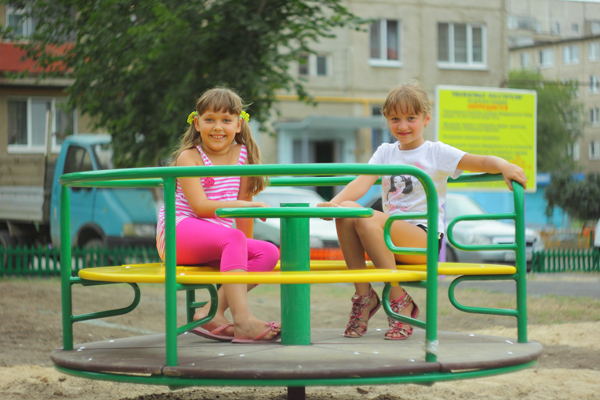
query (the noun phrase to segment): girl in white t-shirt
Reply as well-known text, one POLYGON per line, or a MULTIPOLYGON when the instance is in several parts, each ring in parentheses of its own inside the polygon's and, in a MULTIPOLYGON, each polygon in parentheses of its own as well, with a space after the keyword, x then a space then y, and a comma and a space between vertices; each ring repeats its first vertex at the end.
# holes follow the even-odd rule
MULTIPOLYGON (((510 189, 514 180, 525 186, 527 178, 521 167, 494 156, 472 155, 440 142, 432 142, 423 140, 423 131, 431 121, 430 103, 426 92, 418 82, 411 82, 394 88, 387 96, 382 111, 397 142, 382 144, 371 157, 370 164, 386 164, 413 165, 423 170, 432 178, 438 194, 439 214, 438 228, 440 241, 444 230, 444 215, 442 207, 445 202, 448 177, 456 178, 465 170, 476 172, 501 173, 510 189)), ((386 246, 383 235, 384 225, 391 214, 406 212, 423 212, 427 210, 425 191, 420 181, 409 175, 395 176, 393 182, 390 176, 382 176, 382 196, 383 212, 375 211, 373 218, 345 218, 335 219, 340 245, 349 269, 365 269, 365 251, 378 269, 396 269, 396 263, 409 264, 426 264, 426 256, 393 254, 386 246)), ((360 337, 366 333, 368 321, 380 307, 380 300, 369 283, 355 283, 356 292, 352 299, 353 306, 345 333, 345 337, 360 337)), ((426 220, 398 220, 391 225, 391 237, 395 247, 426 248, 427 240, 426 220)), ((362 207, 355 201, 363 196, 379 177, 372 175, 360 175, 329 202, 318 204, 322 207, 362 207)), ((419 309, 412 299, 401 286, 393 286, 390 293, 390 304, 393 311, 414 318, 418 316, 419 309)), ((411 336, 413 328, 409 325, 388 318, 390 327, 385 335, 385 339, 402 340, 411 336)))

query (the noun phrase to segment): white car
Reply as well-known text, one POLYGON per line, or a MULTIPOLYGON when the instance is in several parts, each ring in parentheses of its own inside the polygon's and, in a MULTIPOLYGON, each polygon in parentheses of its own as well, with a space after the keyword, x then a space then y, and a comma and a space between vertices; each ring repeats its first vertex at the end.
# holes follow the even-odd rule
MULTIPOLYGON (((269 187, 255 196, 255 200, 264 202, 268 204, 272 207, 280 207, 280 203, 308 203, 310 207, 316 207, 317 204, 326 201, 319 194, 312 190, 288 187, 269 187)), ((311 218, 309 222, 310 238, 310 248, 334 248, 339 247, 338 239, 334 221, 327 221, 317 218, 311 218)), ((280 218, 270 218, 263 222, 259 219, 255 219, 253 237, 256 239, 267 241, 279 246, 281 245, 280 224, 280 218)))
MULTIPOLYGON (((479 221, 465 221, 457 223, 453 229, 453 234, 456 241, 461 244, 472 245, 501 244, 507 244, 514 243, 515 229, 514 224, 497 220, 483 220, 479 221)), ((463 251, 457 249, 448 242, 446 233, 444 239, 446 246, 446 261, 451 262, 478 263, 515 263, 515 252, 510 250, 486 251, 463 251)), ((454 193, 448 193, 446 198, 445 211, 446 228, 454 218, 464 215, 480 215, 489 214, 482 207, 468 196, 454 193)), ((544 249, 543 241, 539 233, 526 227, 525 231, 527 268, 529 271, 533 251, 540 251, 544 249)), ((381 211, 381 189, 378 191, 374 189, 357 202, 363 205, 381 211)))
MULTIPOLYGON (((515 238, 515 228, 513 223, 502 222, 498 220, 483 220, 481 221, 465 221, 457 223, 454 227, 453 232, 455 238, 458 243, 470 245, 509 244, 514 243, 515 238)), ((460 251, 447 243, 446 252, 446 259, 450 262, 454 261, 472 263, 511 263, 515 261, 515 252, 509 250, 487 251, 460 251)), ((458 194, 448 193, 445 209, 446 213, 446 226, 456 217, 464 215, 482 215, 489 214, 480 205, 467 196, 458 194)), ((526 227, 525 231, 526 253, 526 260, 530 264, 533 251, 540 251, 544 249, 543 241, 539 233, 526 227)))

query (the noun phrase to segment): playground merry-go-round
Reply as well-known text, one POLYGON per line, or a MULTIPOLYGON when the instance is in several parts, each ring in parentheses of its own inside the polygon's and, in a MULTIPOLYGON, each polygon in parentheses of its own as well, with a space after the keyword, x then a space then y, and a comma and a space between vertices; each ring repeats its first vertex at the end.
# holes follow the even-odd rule
MULTIPOLYGON (((421 383, 473 378, 511 372, 532 366, 542 353, 542 345, 527 339, 526 266, 523 187, 514 182, 514 212, 460 217, 448 224, 448 240, 461 250, 510 250, 515 252, 515 265, 438 263, 437 196, 431 179, 416 167, 354 164, 321 165, 273 165, 223 166, 207 168, 181 167, 131 169, 66 174, 61 179, 61 261, 63 347, 52 352, 51 356, 56 368, 65 373, 86 378, 168 386, 173 389, 192 386, 282 386, 288 388, 288 399, 303 399, 306 386, 421 383), (177 177, 205 177, 208 172, 212 176, 270 176, 272 185, 293 186, 343 185, 359 174, 383 175, 402 174, 413 175, 424 185, 429 213, 396 215, 391 217, 384 234, 389 248, 396 253, 428 255, 426 265, 404 265, 393 271, 376 269, 368 263, 363 270, 348 270, 343 261, 310 261, 308 218, 368 218, 374 212, 370 209, 314 208, 304 204, 285 204, 277 208, 224 208, 216 211, 219 216, 241 218, 281 218, 281 265, 273 272, 223 273, 207 266, 176 266, 174 196, 177 177), (165 203, 166 255, 164 264, 144 264, 86 268, 74 277, 68 264, 71 259, 69 187, 163 187, 165 203), (360 339, 342 337, 342 329, 310 329, 310 284, 386 282, 382 302, 388 316, 411 324, 416 328, 412 338, 400 342, 383 340, 383 332, 370 331, 360 339), (210 341, 187 332, 209 321, 216 311, 217 285, 230 283, 281 284, 281 340, 273 343, 237 344, 210 341), (73 340, 73 323, 133 312, 141 299, 140 283, 163 284, 165 291, 165 333, 75 344, 73 340), (518 338, 508 338, 438 331, 438 275, 456 276, 448 291, 449 299, 457 309, 468 313, 500 315, 517 318, 518 338), (73 316, 72 285, 101 285, 127 282, 133 288, 134 298, 128 307, 73 316), (482 308, 460 304, 454 296, 455 287, 465 280, 513 280, 516 286, 515 307, 511 309, 482 308), (454 241, 451 228, 461 221, 479 219, 514 220, 516 240, 509 244, 466 245, 454 241), (389 227, 395 219, 427 218, 428 226, 427 249, 396 248, 389 237, 389 227), (394 314, 389 305, 389 289, 398 284, 426 290, 425 321, 394 314), (195 301, 198 290, 206 290, 211 298, 211 313, 202 320, 192 321, 194 310, 206 303, 195 301), (177 291, 186 292, 187 324, 177 327, 177 291)), ((468 174, 455 181, 472 182, 501 179, 501 176, 468 174)))

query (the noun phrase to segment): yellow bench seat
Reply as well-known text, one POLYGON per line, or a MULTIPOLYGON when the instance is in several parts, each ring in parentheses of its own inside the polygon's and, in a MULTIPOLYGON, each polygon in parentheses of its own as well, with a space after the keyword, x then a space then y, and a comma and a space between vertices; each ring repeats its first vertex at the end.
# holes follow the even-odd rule
MULTIPOLYGON (((426 273, 419 271, 398 271, 374 269, 356 270, 341 269, 337 270, 319 270, 288 272, 275 271, 269 272, 237 272, 221 273, 215 268, 199 266, 177 266, 176 271, 176 282, 180 284, 231 284, 235 283, 254 284, 305 284, 328 283, 377 282, 400 282, 421 281, 426 279, 426 273)), ((165 283, 165 266, 161 263, 143 264, 91 268, 79 270, 79 277, 86 280, 110 282, 137 283, 165 283)))
MULTIPOLYGON (((516 267, 510 265, 492 264, 450 263, 442 262, 438 264, 438 275, 508 275, 516 273, 516 267)), ((348 269, 344 260, 310 260, 311 271, 328 270, 343 270, 348 269)), ((416 265, 397 265, 397 270, 410 271, 417 271, 426 272, 427 267, 426 264, 420 264, 416 265)), ((373 269, 375 268, 372 262, 368 261, 366 264, 367 269, 373 269)), ((277 264, 276 269, 279 269, 279 264, 277 264)))
MULTIPOLYGON (((420 281, 426 279, 426 265, 397 265, 398 271, 376 269, 371 261, 367 262, 365 270, 348 270, 344 260, 311 260, 311 271, 282 272, 278 264, 273 272, 254 272, 250 273, 240 272, 221 273, 217 268, 205 266, 178 266, 176 272, 176 282, 182 284, 224 284, 229 283, 294 284, 369 282, 403 282, 420 281)), ((79 277, 86 280, 132 283, 165 283, 165 267, 163 263, 151 263, 82 269, 79 273, 79 277)), ((438 275, 508 275, 516 273, 515 266, 488 264, 438 263, 438 275)))

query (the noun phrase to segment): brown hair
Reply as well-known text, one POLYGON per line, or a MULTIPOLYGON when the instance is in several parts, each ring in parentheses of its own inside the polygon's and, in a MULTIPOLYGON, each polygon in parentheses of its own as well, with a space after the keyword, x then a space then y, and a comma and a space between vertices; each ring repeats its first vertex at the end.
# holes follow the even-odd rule
MULTIPOLYGON (((226 88, 215 88, 204 92, 197 102, 196 106, 196 110, 199 116, 208 111, 217 112, 226 112, 236 115, 240 115, 243 110, 243 103, 241 97, 231 90, 226 88)), ((245 145, 248 153, 248 164, 260 164, 261 160, 259 147, 254 140, 250 128, 249 123, 242 118, 242 123, 240 132, 236 134, 234 139, 236 143, 245 145)), ((202 144, 202 140, 201 136, 195 127, 195 123, 191 123, 189 128, 184 134, 182 138, 178 149, 172 153, 170 165, 175 165, 180 154, 187 149, 193 148, 202 144)), ((250 190, 250 194, 254 195, 263 190, 267 186, 268 182, 265 177, 249 177, 250 190)))
POLYGON ((421 115, 428 116, 431 110, 429 99, 425 90, 421 84, 417 81, 411 81, 407 83, 399 85, 390 91, 384 103, 382 110, 383 115, 387 118, 391 111, 401 112, 402 114, 409 115, 421 115))

